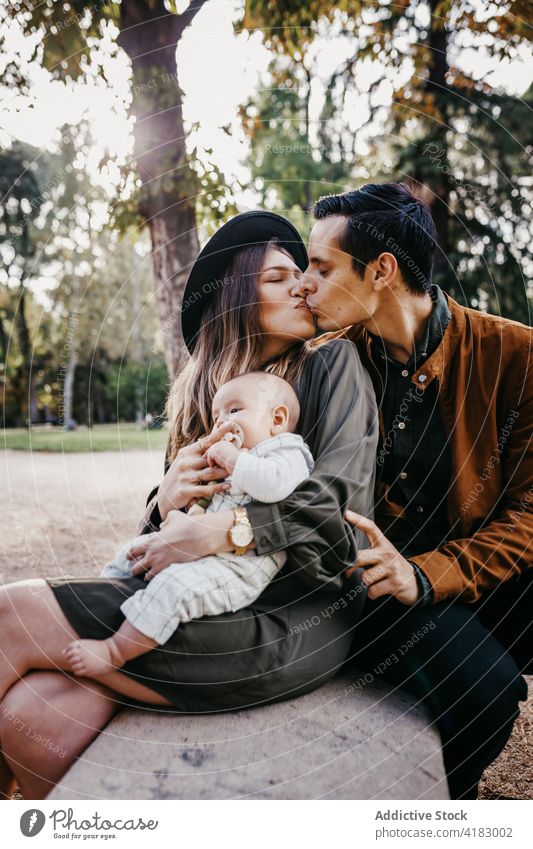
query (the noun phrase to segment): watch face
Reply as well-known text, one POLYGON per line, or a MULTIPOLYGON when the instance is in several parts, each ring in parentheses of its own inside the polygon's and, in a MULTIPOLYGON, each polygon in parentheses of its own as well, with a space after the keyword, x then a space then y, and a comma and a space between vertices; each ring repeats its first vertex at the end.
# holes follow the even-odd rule
POLYGON ((243 547, 250 544, 253 538, 253 529, 243 522, 242 524, 236 523, 231 530, 231 537, 233 544, 237 547, 243 547))

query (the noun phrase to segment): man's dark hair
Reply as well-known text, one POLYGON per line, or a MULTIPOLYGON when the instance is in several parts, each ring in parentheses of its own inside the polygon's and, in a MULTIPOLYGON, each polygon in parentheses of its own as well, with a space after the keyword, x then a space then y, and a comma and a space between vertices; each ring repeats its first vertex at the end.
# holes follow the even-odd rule
POLYGON ((385 252, 394 254, 403 277, 412 292, 420 294, 430 290, 436 241, 436 231, 428 205, 415 196, 408 186, 402 183, 365 184, 360 189, 340 194, 321 197, 316 203, 313 210, 316 220, 331 216, 346 216, 346 226, 339 240, 339 249, 352 256, 353 271, 363 278, 367 264, 385 252))

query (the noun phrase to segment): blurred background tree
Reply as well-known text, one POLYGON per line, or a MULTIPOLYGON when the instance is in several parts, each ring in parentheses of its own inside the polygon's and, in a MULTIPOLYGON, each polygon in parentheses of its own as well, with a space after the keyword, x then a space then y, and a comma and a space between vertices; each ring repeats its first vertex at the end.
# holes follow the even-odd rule
POLYGON ((263 206, 287 214, 306 238, 312 225, 311 207, 318 196, 381 180, 405 179, 430 203, 438 230, 436 280, 461 302, 529 323, 531 298, 531 84, 528 4, 523 0, 481 4, 472 0, 341 0, 333 5, 322 0, 182 0, 128 0, 105 2, 0 0, 0 343, 4 422, 11 425, 39 421, 100 423, 125 418, 140 422, 147 413, 161 414, 166 386, 175 373, 181 356, 180 299, 188 270, 201 242, 224 220, 241 210, 263 206), (45 143, 39 121, 52 122, 59 113, 45 143), (25 113, 29 130, 17 119, 25 113))
POLYGON ((338 191, 347 176, 347 163, 350 159, 343 145, 348 141, 344 138, 337 140, 342 149, 340 155, 329 132, 334 132, 334 124, 320 120, 315 140, 310 136, 310 109, 311 85, 314 75, 312 65, 309 70, 303 61, 281 57, 271 64, 269 84, 261 90, 258 98, 249 101, 241 110, 241 118, 250 143, 249 163, 254 186, 260 197, 262 207, 290 211, 292 220, 304 237, 308 236, 312 221, 308 213, 319 194, 338 191))
POLYGON ((3 357, 3 376, 8 394, 7 403, 13 410, 17 424, 37 418, 37 398, 33 368, 44 365, 43 353, 37 344, 28 312, 32 309, 32 297, 27 288, 28 280, 33 270, 41 231, 35 225, 42 208, 41 182, 45 179, 45 170, 34 163, 34 153, 28 145, 16 143, 11 149, 0 156, 0 255, 2 259, 0 322, 0 335, 3 357))
MULTIPOLYGON (((157 353, 154 372, 160 374, 161 334, 154 309, 149 245, 133 228, 126 234, 106 228, 109 203, 104 191, 90 178, 87 168, 92 142, 89 126, 84 122, 74 128, 62 127, 55 152, 38 156, 38 151, 20 143, 0 154, 0 183, 3 199, 0 208, 0 253, 4 265, 1 279, 0 324, 6 394, 4 410, 7 425, 50 420, 63 424, 73 418, 84 423, 107 421, 115 417, 113 388, 108 387, 107 373, 112 364, 130 360, 134 364, 144 364, 157 353), (38 300, 31 286, 41 289, 44 283, 46 295, 38 300), (91 392, 86 390, 92 378, 91 392)), ((139 383, 139 397, 133 418, 139 420, 145 415, 143 387, 139 383)), ((152 412, 161 413, 164 402, 164 391, 156 405, 151 398, 152 412)))
MULTIPOLYGON (((177 3, 160 0, 126 0, 122 3, 73 0, 65 3, 48 0, 38 4, 26 0, 10 3, 12 14, 16 13, 27 34, 39 36, 35 49, 45 67, 56 77, 76 79, 83 75, 92 61, 107 27, 112 26, 116 31, 116 44, 125 51, 131 63, 131 113, 134 118, 134 170, 141 183, 129 208, 146 223, 150 232, 157 302, 161 322, 168 326, 169 316, 178 316, 182 293, 190 266, 199 250, 196 228, 197 175, 186 152, 181 92, 176 63, 176 48, 183 34, 207 0, 193 0, 185 10, 178 12, 177 3)), ((179 322, 175 318, 164 338, 164 351, 169 377, 174 376, 180 359, 182 342, 179 322)), ((98 71, 105 76, 105 64, 98 64, 98 71)))
POLYGON ((529 323, 531 294, 526 278, 533 268, 531 218, 532 89, 520 98, 491 85, 485 73, 467 73, 461 65, 461 52, 473 50, 481 62, 511 62, 524 51, 530 56, 531 6, 524 0, 482 5, 468 0, 366 0, 362 2, 278 2, 274 0, 248 0, 244 26, 265 26, 265 41, 276 54, 271 71, 272 93, 266 89, 258 109, 249 103, 242 116, 253 146, 252 170, 264 198, 277 196, 279 206, 310 208, 308 187, 324 181, 320 194, 328 192, 330 180, 337 180, 337 192, 364 182, 391 179, 405 179, 430 204, 438 233, 436 280, 459 301, 529 323), (301 153, 297 169, 301 186, 299 200, 295 200, 294 181, 289 177, 289 189, 283 188, 278 174, 288 169, 282 155, 272 162, 272 137, 281 129, 283 142, 288 134, 293 140, 313 138, 307 154, 301 153), (313 83, 313 63, 328 39, 336 41, 346 58, 315 86, 322 103, 315 126, 310 128, 308 104, 313 83))

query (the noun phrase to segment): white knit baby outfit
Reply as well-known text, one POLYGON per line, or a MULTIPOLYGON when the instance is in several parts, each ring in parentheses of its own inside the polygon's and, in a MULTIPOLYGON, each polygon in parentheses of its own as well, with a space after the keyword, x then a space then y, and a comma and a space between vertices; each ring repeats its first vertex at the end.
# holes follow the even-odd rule
MULTIPOLYGON (((147 585, 123 602, 120 608, 132 626, 159 644, 164 644, 180 624, 190 620, 240 610, 255 601, 286 562, 286 553, 281 551, 266 555, 256 555, 253 549, 242 556, 227 552, 184 563, 171 564, 156 575, 147 585)), ((284 499, 309 476, 314 464, 312 454, 300 435, 289 433, 266 439, 249 451, 240 451, 232 476, 227 479, 232 484, 229 492, 216 494, 205 512, 216 512, 246 505, 252 499, 267 503, 273 503, 284 499)), ((130 549, 146 539, 144 535, 131 540, 123 547, 112 562, 103 568, 101 576, 108 578, 130 578, 133 563, 126 556, 130 549)))

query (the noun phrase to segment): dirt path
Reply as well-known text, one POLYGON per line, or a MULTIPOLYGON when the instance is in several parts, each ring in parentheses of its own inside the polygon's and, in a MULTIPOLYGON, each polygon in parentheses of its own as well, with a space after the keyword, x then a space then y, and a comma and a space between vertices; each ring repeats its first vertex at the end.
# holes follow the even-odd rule
MULTIPOLYGON (((162 478, 163 452, 139 451, 74 454, 50 454, 7 451, 2 459, 5 483, 0 492, 0 581, 7 582, 27 577, 96 575, 128 537, 135 535, 148 491, 162 478)), ((506 750, 485 774, 481 795, 486 798, 533 798, 533 686, 506 750)))
POLYGON ((103 566, 126 540, 135 534, 148 492, 162 478, 163 452, 136 451, 66 454, 10 451, 3 458, 5 484, 0 492, 2 550, 0 556, 0 577, 4 582, 30 576, 97 575, 103 566))

